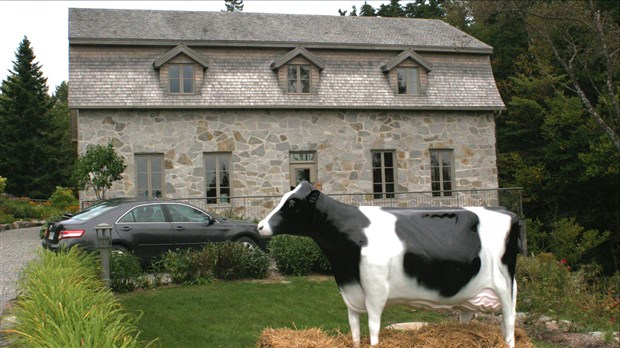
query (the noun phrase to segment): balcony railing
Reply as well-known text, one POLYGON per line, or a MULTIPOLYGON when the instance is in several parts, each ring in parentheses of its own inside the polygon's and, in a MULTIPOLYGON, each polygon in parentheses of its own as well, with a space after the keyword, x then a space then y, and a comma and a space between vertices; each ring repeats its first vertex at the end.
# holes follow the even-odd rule
MULTIPOLYGON (((384 194, 367 193, 345 194, 330 194, 329 196, 341 202, 357 206, 411 207, 455 207, 478 206, 502 206, 522 217, 523 215, 522 205, 521 188, 501 188, 497 189, 459 190, 443 192, 443 196, 436 196, 437 192, 403 192, 384 194)), ((179 198, 174 200, 188 203, 201 208, 215 215, 230 217, 240 217, 245 219, 257 221, 263 218, 276 207, 282 197, 283 196, 252 196, 234 197, 208 198, 179 198)))

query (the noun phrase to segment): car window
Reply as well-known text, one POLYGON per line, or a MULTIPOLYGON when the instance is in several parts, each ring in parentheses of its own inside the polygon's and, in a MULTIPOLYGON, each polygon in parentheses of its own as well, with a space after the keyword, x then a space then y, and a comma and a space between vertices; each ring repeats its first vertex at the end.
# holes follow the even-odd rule
POLYGON ((152 205, 139 206, 134 208, 124 215, 118 222, 124 223, 153 222, 165 222, 165 217, 161 205, 156 204, 156 205, 150 204, 152 205))
POLYGON ((86 221, 99 216, 110 210, 114 209, 117 206, 113 205, 107 205, 103 204, 88 209, 81 212, 73 216, 72 219, 74 219, 82 221, 86 221))
POLYGON ((171 216, 172 222, 202 222, 209 221, 210 217, 202 211, 196 209, 189 206, 177 204, 169 204, 167 206, 169 210, 171 216))

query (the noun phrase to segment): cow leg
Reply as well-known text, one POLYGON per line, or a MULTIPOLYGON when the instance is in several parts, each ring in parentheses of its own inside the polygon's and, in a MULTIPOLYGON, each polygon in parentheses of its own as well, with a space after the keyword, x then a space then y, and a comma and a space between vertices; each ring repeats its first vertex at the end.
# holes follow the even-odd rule
POLYGON ((459 317, 459 319, 460 323, 465 324, 469 324, 470 322, 474 317, 475 316, 475 312, 466 310, 462 309, 464 310, 460 310, 459 317))
POLYGON ((354 347, 359 347, 360 345, 360 313, 350 308, 348 308, 348 319, 350 327, 354 347))
POLYGON ((502 308, 502 313, 503 319, 501 327, 506 344, 511 348, 515 347, 514 333, 516 316, 516 309, 517 287, 516 280, 512 279, 512 287, 508 284, 502 286, 497 292, 502 308))

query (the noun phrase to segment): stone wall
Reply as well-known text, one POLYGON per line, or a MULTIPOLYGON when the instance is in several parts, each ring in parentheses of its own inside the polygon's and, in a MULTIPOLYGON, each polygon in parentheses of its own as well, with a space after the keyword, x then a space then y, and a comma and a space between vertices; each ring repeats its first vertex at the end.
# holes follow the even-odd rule
MULTIPOLYGON (((319 110, 245 110, 80 110, 78 122, 79 152, 84 153, 88 144, 106 144, 110 138, 116 149, 125 159, 128 166, 121 182, 116 182, 107 197, 135 196, 135 154, 162 153, 165 159, 165 198, 205 197, 203 154, 207 152, 231 152, 233 158, 231 179, 233 196, 268 195, 279 195, 289 190, 289 151, 311 150, 317 153, 318 180, 326 193, 349 193, 372 192, 371 150, 394 150, 398 161, 398 191, 431 191, 429 149, 454 149, 455 189, 498 188, 497 179, 494 118, 492 112, 319 110)), ((95 199, 92 192, 81 192, 81 200, 95 199)))

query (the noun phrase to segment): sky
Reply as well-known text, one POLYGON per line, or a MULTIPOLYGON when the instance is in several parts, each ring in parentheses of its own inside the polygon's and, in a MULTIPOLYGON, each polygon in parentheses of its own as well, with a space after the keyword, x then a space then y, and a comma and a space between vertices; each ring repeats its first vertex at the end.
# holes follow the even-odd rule
MULTIPOLYGON (((15 58, 15 53, 21 41, 27 36, 36 57, 35 62, 39 62, 42 67, 43 76, 47 78, 49 93, 53 93, 60 82, 68 80, 68 8, 103 8, 126 9, 181 10, 204 11, 220 11, 226 8, 224 0, 193 1, 8 1, 0 0, 0 80, 5 80, 9 74, 9 69, 13 69, 15 58)), ((332 15, 339 16, 338 9, 350 11, 353 5, 359 8, 364 4, 364 0, 352 1, 308 1, 304 0, 282 1, 244 0, 244 12, 332 15)), ((378 8, 380 4, 390 2, 389 1, 367 1, 371 6, 378 8)))

